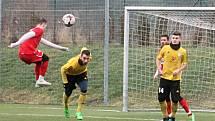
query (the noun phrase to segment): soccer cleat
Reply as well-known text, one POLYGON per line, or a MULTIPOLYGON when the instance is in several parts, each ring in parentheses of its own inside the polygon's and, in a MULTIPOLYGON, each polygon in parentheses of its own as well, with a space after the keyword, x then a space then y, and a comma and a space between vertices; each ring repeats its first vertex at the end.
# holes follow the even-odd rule
POLYGON ((195 116, 193 112, 192 115, 188 116, 188 117, 187 121, 195 121, 195 116))
POLYGON ((69 109, 64 109, 64 114, 66 118, 70 118, 71 116, 69 109))
POLYGON ((76 119, 78 120, 82 120, 83 118, 82 113, 80 112, 76 112, 76 119))
POLYGON ((35 88, 38 84, 38 86, 44 86, 42 85, 46 86, 50 86, 52 84, 48 82, 43 79, 39 79, 36 81, 35 88))
POLYGON ((36 82, 35 85, 36 88, 40 87, 36 82))

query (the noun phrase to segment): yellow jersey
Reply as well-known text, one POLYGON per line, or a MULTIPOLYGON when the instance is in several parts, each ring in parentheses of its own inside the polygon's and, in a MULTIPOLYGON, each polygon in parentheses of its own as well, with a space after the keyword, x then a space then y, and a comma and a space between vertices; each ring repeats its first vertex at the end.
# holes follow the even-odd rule
POLYGON ((165 78, 164 79, 175 81, 173 80, 181 80, 181 78, 182 72, 181 72, 178 74, 174 76, 173 77, 173 72, 177 69, 178 69, 183 65, 181 64, 186 64, 188 63, 187 54, 186 50, 185 49, 181 47, 177 50, 172 49, 170 46, 171 45, 165 45, 160 51, 157 57, 157 59, 161 60, 162 59, 164 60, 163 65, 163 74, 162 72, 161 78, 165 78))
POLYGON ((64 83, 68 83, 67 76, 65 75, 79 75, 85 72, 87 72, 87 65, 80 65, 78 61, 79 61, 80 57, 80 55, 78 55, 74 57, 69 60, 66 64, 61 67, 61 73, 62 79, 64 83))

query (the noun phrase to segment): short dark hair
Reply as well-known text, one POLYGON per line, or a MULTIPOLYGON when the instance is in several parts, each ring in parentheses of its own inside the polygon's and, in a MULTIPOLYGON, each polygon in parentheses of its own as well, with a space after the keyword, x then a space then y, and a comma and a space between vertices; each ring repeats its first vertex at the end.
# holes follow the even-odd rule
POLYGON ((160 38, 162 37, 166 37, 169 41, 169 36, 166 34, 164 34, 160 36, 160 38))
POLYGON ((89 50, 83 50, 81 53, 81 55, 86 54, 84 55, 90 56, 91 54, 89 50))
POLYGON ((181 33, 177 31, 176 31, 171 35, 181 36, 181 33))
POLYGON ((41 17, 42 18, 38 18, 38 22, 36 23, 41 24, 45 23, 46 25, 47 21, 45 18, 41 17))

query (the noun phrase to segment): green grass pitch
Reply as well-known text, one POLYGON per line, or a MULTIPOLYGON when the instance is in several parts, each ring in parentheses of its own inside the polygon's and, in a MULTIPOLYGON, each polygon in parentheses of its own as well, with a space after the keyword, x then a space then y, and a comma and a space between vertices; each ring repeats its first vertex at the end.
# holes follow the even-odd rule
MULTIPOLYGON (((63 111, 63 106, 57 105, 33 105, 13 104, 0 104, 0 121, 76 121, 76 120, 74 116, 76 107, 72 106, 71 108, 72 118, 67 120, 64 116, 63 111)), ((84 120, 82 121, 160 121, 161 119, 161 113, 159 112, 121 112, 121 108, 111 107, 88 107, 88 106, 84 108, 84 120)), ((197 121, 214 121, 215 119, 215 113, 209 113, 195 112, 196 120, 197 121)), ((180 112, 177 115, 177 121, 186 121, 187 114, 180 112)))

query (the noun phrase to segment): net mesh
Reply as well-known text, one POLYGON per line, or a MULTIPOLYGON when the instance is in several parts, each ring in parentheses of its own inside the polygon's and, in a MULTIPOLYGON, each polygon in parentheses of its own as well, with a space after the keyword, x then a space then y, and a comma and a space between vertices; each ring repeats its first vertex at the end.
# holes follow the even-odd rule
POLYGON ((131 110, 135 109, 154 108, 158 108, 157 92, 159 81, 159 79, 153 81, 153 76, 156 70, 155 59, 158 51, 159 45, 159 37, 163 34, 171 35, 174 31, 178 31, 182 33, 182 45, 188 52, 188 60, 189 62, 188 67, 183 73, 181 85, 181 96, 185 98, 193 109, 215 109, 215 104, 213 100, 215 100, 215 96, 213 95, 215 92, 215 81, 214 83, 215 75, 214 70, 215 64, 215 57, 214 59, 215 51, 215 37, 215 28, 214 24, 215 20, 213 19, 215 16, 214 11, 206 10, 202 11, 198 10, 180 11, 172 10, 166 11, 162 10, 158 11, 143 11, 129 11, 129 44, 128 85, 128 106, 131 110))

